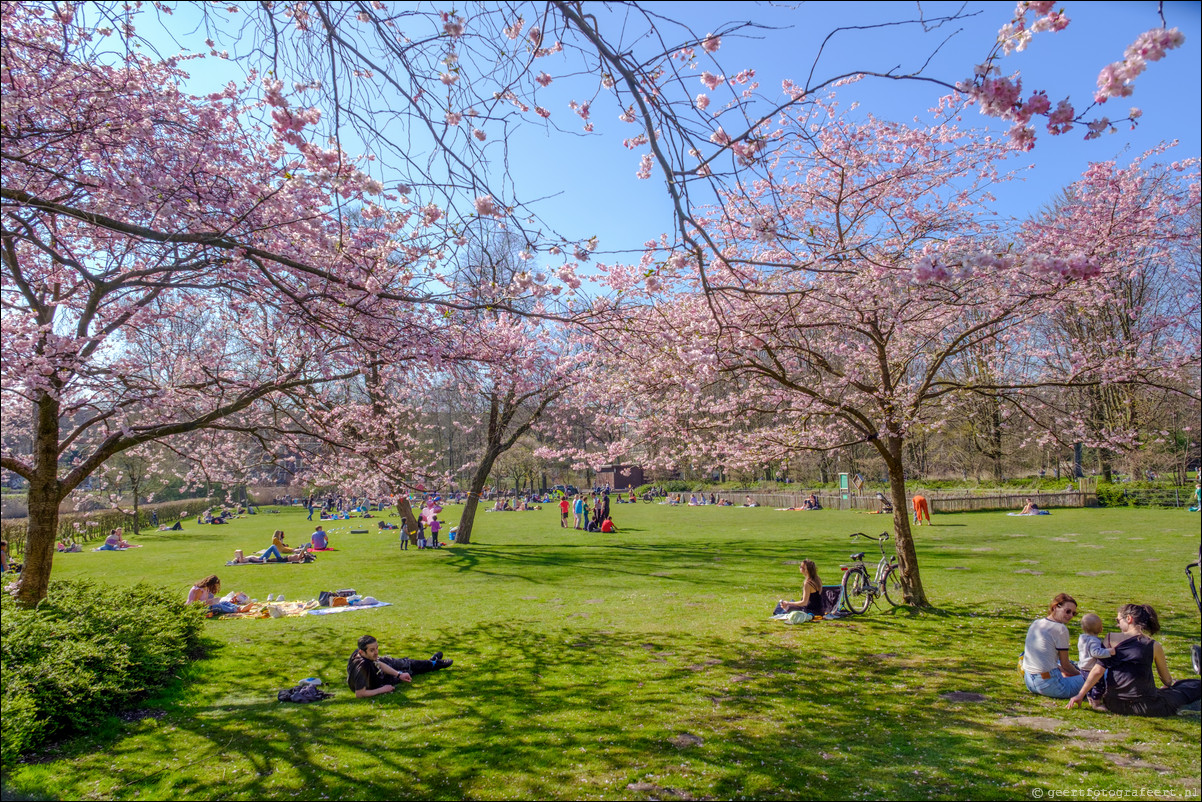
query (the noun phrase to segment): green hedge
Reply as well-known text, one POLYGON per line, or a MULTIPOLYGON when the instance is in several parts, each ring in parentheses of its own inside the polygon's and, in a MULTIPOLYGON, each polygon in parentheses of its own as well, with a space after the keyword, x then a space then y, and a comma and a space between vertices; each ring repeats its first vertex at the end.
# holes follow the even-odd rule
MULTIPOLYGON (((132 515, 112 508, 88 512, 60 513, 57 539, 83 544, 105 538, 111 529, 121 527, 126 529, 126 535, 132 534, 132 515)), ((151 521, 151 512, 157 512, 160 524, 170 524, 185 515, 192 518, 210 506, 220 506, 220 499, 215 496, 211 498, 199 498, 140 506, 139 513, 140 525, 143 531, 153 528, 151 521)), ((0 521, 0 534, 10 545, 10 555, 19 561, 23 555, 29 522, 29 518, 17 518, 0 521)))
POLYGON ((4 710, 0 723, 3 746, 0 755, 5 763, 49 740, 92 727, 112 713, 167 684, 181 666, 199 653, 204 609, 186 605, 177 593, 143 584, 131 587, 115 587, 84 581, 52 581, 47 599, 32 609, 21 609, 7 593, 0 598, 0 693, 4 710))

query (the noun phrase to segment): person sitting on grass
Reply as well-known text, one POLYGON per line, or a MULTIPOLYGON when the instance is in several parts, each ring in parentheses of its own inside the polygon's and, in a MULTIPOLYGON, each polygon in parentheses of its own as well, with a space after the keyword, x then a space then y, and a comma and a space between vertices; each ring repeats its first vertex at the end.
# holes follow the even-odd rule
POLYGON ((314 549, 322 550, 326 550, 330 548, 328 534, 320 524, 312 534, 310 540, 314 549))
POLYGON ((295 549, 287 545, 284 541, 284 531, 277 529, 273 535, 272 544, 277 551, 282 554, 289 554, 295 551, 295 549))
POLYGON ((599 530, 603 533, 613 533, 618 531, 613 523, 612 518, 607 516, 603 521, 599 530))
POLYGON ((797 611, 804 612, 811 616, 823 615, 822 583, 818 575, 815 562, 809 559, 803 559, 798 567, 800 572, 805 578, 803 584, 803 593, 801 599, 796 601, 780 600, 774 614, 787 613, 797 611))
POLYGON ((123 530, 119 528, 111 529, 104 543, 98 550, 114 551, 115 550, 123 550, 135 547, 122 538, 123 530))
POLYGON ((380 657, 378 640, 372 635, 363 635, 358 641, 356 650, 348 660, 347 669, 348 685, 357 698, 364 698, 393 692, 399 682, 411 682, 413 674, 422 674, 449 667, 453 664, 453 660, 444 660, 442 651, 435 652, 428 660, 405 658, 380 657))
POLYGON ((1068 658, 1069 636, 1067 625, 1077 613, 1077 604, 1074 598, 1065 593, 1060 593, 1052 599, 1047 615, 1032 623, 1027 633, 1022 662, 1025 686, 1033 693, 1052 698, 1071 699, 1082 687, 1086 679, 1068 658))
POLYGON ((1168 669, 1165 653, 1161 644, 1151 638, 1160 628, 1156 611, 1147 604, 1125 604, 1119 608, 1116 620, 1121 632, 1109 635, 1105 644, 1115 650, 1114 657, 1100 657, 1081 687, 1068 701, 1069 709, 1078 706, 1087 698, 1096 710, 1125 715, 1162 717, 1175 716, 1181 708, 1196 702, 1202 697, 1202 681, 1193 678, 1174 681, 1168 669), (1105 673, 1107 686, 1100 702, 1088 694, 1105 673), (1153 675, 1154 669, 1164 687, 1157 688, 1153 675))
POLYGON ((1040 513, 1040 509, 1035 501, 1030 498, 1025 499, 1025 504, 1020 513, 1022 515, 1037 515, 1040 513))
POLYGON ((217 596, 220 590, 221 584, 220 579, 215 575, 211 575, 196 583, 189 591, 187 599, 187 604, 206 604, 211 615, 219 615, 250 611, 251 605, 239 606, 233 602, 221 601, 217 596))

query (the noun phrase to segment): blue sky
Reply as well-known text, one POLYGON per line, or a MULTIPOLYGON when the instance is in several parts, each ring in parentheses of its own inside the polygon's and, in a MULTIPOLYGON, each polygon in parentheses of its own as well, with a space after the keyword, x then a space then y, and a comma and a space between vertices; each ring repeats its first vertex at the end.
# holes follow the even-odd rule
MULTIPOLYGON (((1145 113, 1134 132, 1126 125, 1098 140, 1084 141, 1082 128, 1060 136, 1041 133, 1035 150, 1010 164, 1031 166, 1019 181, 997 188, 999 213, 1021 218, 1035 211, 1081 174, 1091 161, 1127 161, 1164 140, 1180 140, 1169 159, 1200 156, 1200 47, 1202 40, 1198 3, 1165 3, 1166 21, 1186 33, 1186 45, 1154 64, 1137 80, 1134 96, 1100 106, 1098 116, 1124 117, 1132 105, 1145 113)), ((523 131, 530 139, 511 142, 516 160, 539 165, 526 173, 544 180, 529 183, 544 194, 563 191, 551 221, 564 220, 559 229, 600 235, 603 252, 634 248, 671 227, 671 211, 659 180, 637 180, 638 154, 621 148, 620 138, 635 133, 634 127, 616 121, 609 107, 595 113, 600 136, 589 141, 523 131)), ((723 21, 754 19, 781 26, 758 39, 727 37, 718 55, 728 73, 754 66, 765 95, 777 94, 782 77, 803 80, 825 35, 838 25, 858 24, 912 18, 916 7, 910 3, 805 3, 795 10, 755 3, 649 4, 686 20, 698 34, 717 29, 723 21)), ((1072 24, 1061 33, 1037 35, 1027 51, 1003 59, 1003 71, 1021 70, 1025 89, 1047 88, 1053 103, 1067 95, 1079 109, 1092 98, 1098 72, 1105 64, 1118 59, 1138 33, 1159 26, 1155 3, 1066 3, 1072 24)), ((860 69, 915 69, 950 32, 946 28, 922 38, 912 29, 888 29, 840 34, 828 44, 815 75, 836 75, 860 69)), ((992 46, 998 27, 1010 19, 1013 3, 987 3, 969 7, 984 13, 952 28, 959 31, 932 60, 926 73, 946 79, 966 77, 992 46)), ((925 114, 944 92, 933 85, 869 79, 840 90, 841 104, 860 103, 859 111, 903 122, 925 114)), ((982 116, 974 109, 964 116, 964 126, 978 126, 1002 134, 1010 124, 982 116)), ((922 3, 928 17, 959 7, 958 3, 922 3)), ((694 91, 705 91, 698 80, 694 91)))
MULTIPOLYGON (((764 97, 778 97, 781 78, 803 82, 812 67, 819 78, 860 70, 911 72, 930 57, 925 74, 951 81, 967 77, 992 46, 998 28, 1011 18, 1012 2, 969 4, 967 11, 980 14, 923 34, 917 25, 842 32, 830 40, 816 66, 815 57, 824 38, 837 26, 863 26, 916 18, 918 4, 905 2, 779 4, 652 2, 644 6, 704 34, 732 21, 754 21, 772 28, 724 38, 718 57, 726 74, 754 67, 764 97)), ((672 229, 671 209, 660 180, 637 180, 639 152, 625 150, 621 140, 638 132, 636 127, 617 121, 618 108, 602 96, 593 104, 596 135, 584 136, 549 131, 531 122, 518 127, 509 141, 511 167, 521 198, 545 198, 534 207, 551 227, 572 239, 600 238, 599 260, 633 262, 642 243, 672 229)), ((1058 137, 1041 132, 1036 149, 1011 165, 1029 164, 1020 181, 998 188, 998 212, 1020 218, 1036 211, 1093 161, 1128 161, 1163 140, 1180 140, 1170 159, 1200 156, 1202 26, 1197 2, 1165 2, 1166 24, 1183 30, 1187 43, 1139 76, 1133 97, 1108 103, 1097 113, 1120 118, 1134 105, 1145 112, 1139 127, 1086 142, 1083 128, 1058 137)), ((1098 72, 1107 63, 1121 59, 1123 50, 1140 32, 1160 26, 1156 2, 1068 3, 1062 5, 1073 22, 1064 32, 1037 34, 1027 51, 1002 60, 1003 72, 1021 71, 1025 89, 1046 88, 1053 103, 1068 95, 1079 110, 1092 98, 1098 72)), ((929 84, 868 79, 839 91, 842 105, 858 102, 860 111, 903 122, 924 115, 944 91, 929 84)), ((565 107, 568 99, 587 99, 597 79, 588 75, 557 80, 541 97, 564 129, 579 132, 581 122, 565 107)), ((232 77, 225 63, 206 59, 189 88, 202 93, 232 77)), ((180 43, 203 51, 202 35, 193 34, 194 10, 184 6, 169 21, 180 43)), ((599 3, 588 6, 599 16, 603 32, 620 39, 621 21, 599 3)), ((963 122, 1001 135, 1010 125, 969 111, 963 122)), ((925 2, 920 5, 928 20, 961 9, 960 3, 925 2)), ((165 54, 176 50, 143 22, 139 31, 162 43, 165 54)), ((553 73, 563 62, 551 57, 539 66, 553 73)), ((647 42, 630 41, 631 47, 647 47, 647 42)), ((704 91, 698 80, 692 92, 704 91)))

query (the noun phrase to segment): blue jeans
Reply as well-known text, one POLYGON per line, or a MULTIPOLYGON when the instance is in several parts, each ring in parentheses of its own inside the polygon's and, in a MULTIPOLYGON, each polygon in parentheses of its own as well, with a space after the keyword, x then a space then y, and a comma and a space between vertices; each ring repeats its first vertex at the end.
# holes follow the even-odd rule
POLYGON ((219 601, 209 606, 209 611, 216 615, 229 614, 238 612, 238 606, 231 602, 219 601))
POLYGON ((1044 679, 1038 674, 1024 672, 1025 685, 1031 692, 1052 698, 1065 699, 1073 697, 1082 689, 1086 678, 1084 674, 1068 677, 1063 676, 1059 669, 1052 669, 1050 679, 1044 679))
POLYGON ((265 561, 274 556, 275 561, 282 562, 287 561, 275 545, 273 544, 264 552, 262 556, 265 561))

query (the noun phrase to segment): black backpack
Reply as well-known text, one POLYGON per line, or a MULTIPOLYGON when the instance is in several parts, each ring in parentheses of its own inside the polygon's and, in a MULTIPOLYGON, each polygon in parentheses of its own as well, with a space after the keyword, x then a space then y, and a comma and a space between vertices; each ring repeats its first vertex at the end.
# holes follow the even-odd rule
POLYGON ((277 699, 281 702, 306 703, 320 701, 334 695, 323 691, 316 685, 303 683, 291 688, 278 691, 277 699))

